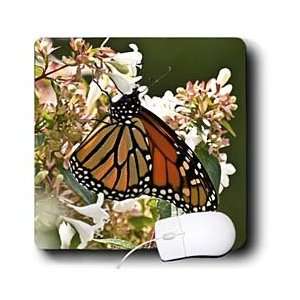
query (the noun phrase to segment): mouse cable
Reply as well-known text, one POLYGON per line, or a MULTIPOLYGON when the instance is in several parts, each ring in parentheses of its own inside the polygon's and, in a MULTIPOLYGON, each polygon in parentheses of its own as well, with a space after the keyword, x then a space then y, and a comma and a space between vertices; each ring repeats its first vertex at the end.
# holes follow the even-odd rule
POLYGON ((184 235, 184 232, 175 234, 177 233, 169 232, 171 233, 166 233, 161 237, 152 239, 144 242, 138 245, 129 251, 122 259, 117 266, 117 269, 120 269, 121 265, 126 261, 129 256, 137 250, 141 248, 146 245, 161 239, 167 240, 171 240, 178 236, 184 235))
POLYGON ((138 245, 129 251, 122 259, 117 266, 117 268, 118 270, 121 266, 126 260, 129 256, 137 250, 148 244, 152 243, 153 242, 158 240, 156 239, 152 239, 147 241, 146 241, 138 245))

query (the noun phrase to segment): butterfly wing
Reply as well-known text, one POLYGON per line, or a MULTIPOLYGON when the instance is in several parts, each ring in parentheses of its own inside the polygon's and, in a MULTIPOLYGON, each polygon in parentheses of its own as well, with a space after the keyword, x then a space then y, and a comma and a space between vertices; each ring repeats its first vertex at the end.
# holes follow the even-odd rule
POLYGON ((123 200, 136 197, 145 194, 168 200, 186 212, 217 210, 217 195, 212 183, 202 164, 192 150, 177 135, 171 128, 155 115, 143 107, 138 116, 133 118, 127 123, 120 123, 114 120, 108 115, 102 119, 71 156, 70 161, 70 169, 78 182, 88 189, 97 192, 103 192, 108 199, 123 200))
POLYGON ((143 124, 149 140, 150 153, 152 158, 153 168, 151 172, 151 188, 146 191, 149 195, 169 200, 178 207, 182 208, 185 212, 208 211, 216 210, 217 206, 217 194, 209 177, 202 164, 195 154, 179 136, 165 123, 159 118, 147 109, 142 107, 139 117, 143 124))
POLYGON ((103 118, 75 151, 70 158, 70 167, 73 174, 79 183, 88 189, 97 192, 103 192, 107 198, 118 200, 123 200, 139 196, 149 185, 150 177, 150 173, 152 165, 149 145, 145 130, 141 121, 137 118, 132 118, 128 124, 120 124, 108 115, 103 118))

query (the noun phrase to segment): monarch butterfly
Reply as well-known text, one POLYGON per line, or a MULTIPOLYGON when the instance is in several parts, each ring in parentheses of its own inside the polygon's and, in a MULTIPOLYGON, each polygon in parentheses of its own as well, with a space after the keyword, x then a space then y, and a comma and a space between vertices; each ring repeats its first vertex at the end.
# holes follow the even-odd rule
POLYGON ((217 195, 212 183, 202 164, 195 154, 179 136, 165 123, 158 117, 141 105, 139 89, 135 89, 131 95, 124 95, 116 102, 110 101, 109 113, 104 116, 72 155, 70 159, 70 169, 77 181, 86 188, 98 193, 103 192, 108 199, 123 200, 137 197, 143 195, 147 195, 166 200, 174 204, 185 212, 211 211, 217 209, 217 195))

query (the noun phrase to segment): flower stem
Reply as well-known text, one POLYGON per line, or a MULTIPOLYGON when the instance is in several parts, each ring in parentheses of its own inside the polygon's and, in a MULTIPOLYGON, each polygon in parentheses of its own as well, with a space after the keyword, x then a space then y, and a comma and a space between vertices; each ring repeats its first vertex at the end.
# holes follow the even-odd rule
POLYGON ((64 65, 47 73, 45 72, 36 78, 35 77, 35 82, 39 81, 40 80, 46 78, 50 75, 63 69, 69 66, 70 65, 64 65))

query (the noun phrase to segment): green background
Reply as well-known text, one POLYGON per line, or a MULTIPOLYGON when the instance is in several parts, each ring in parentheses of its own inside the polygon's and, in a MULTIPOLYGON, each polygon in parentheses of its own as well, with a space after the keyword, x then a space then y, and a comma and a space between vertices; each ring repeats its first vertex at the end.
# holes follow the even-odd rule
MULTIPOLYGON (((173 70, 164 78, 149 89, 149 96, 162 96, 166 90, 170 90, 175 93, 177 87, 184 87, 187 81, 206 80, 217 76, 218 72, 221 68, 226 67, 230 69, 232 73, 230 82, 233 86, 233 93, 237 98, 238 109, 235 113, 236 117, 232 120, 231 124, 238 137, 231 137, 231 146, 223 149, 228 155, 228 161, 234 164, 237 170, 235 174, 230 177, 230 187, 224 190, 220 196, 219 210, 225 213, 231 217, 235 225, 237 233, 235 249, 244 246, 246 239, 246 210, 247 206, 246 191, 246 93, 245 89, 246 77, 246 51, 244 42, 240 39, 234 38, 111 38, 106 45, 111 47, 121 52, 130 51, 132 50, 127 46, 131 43, 135 43, 143 55, 143 67, 141 73, 143 77, 141 84, 149 85, 167 71, 170 65, 173 70)), ((66 55, 66 47, 69 39, 54 39, 54 46, 59 45, 63 47, 55 53, 59 55, 63 54, 66 55)), ((105 38, 91 38, 86 40, 90 41, 94 47, 99 46, 105 38)))

